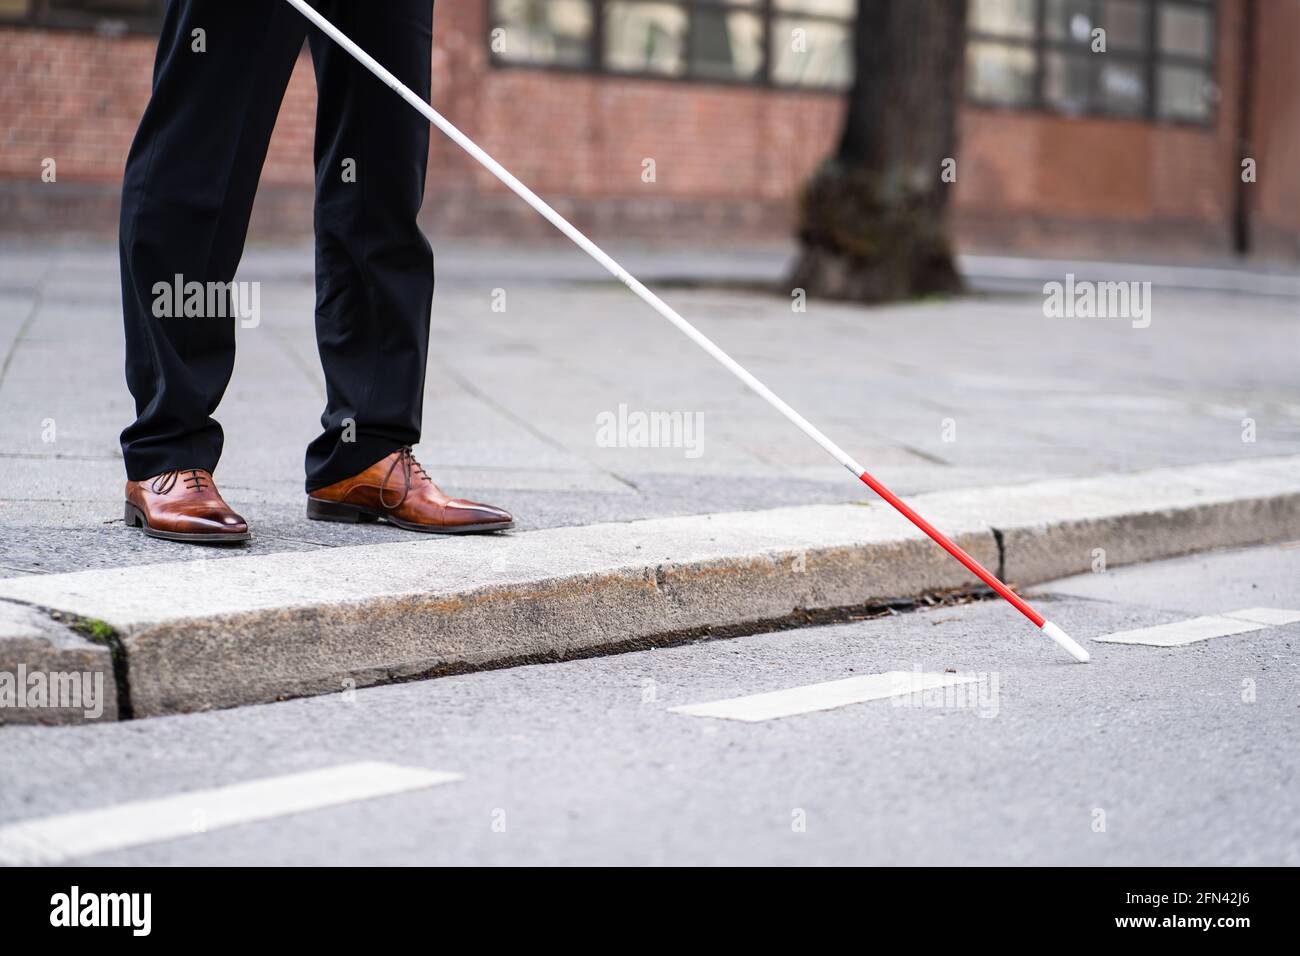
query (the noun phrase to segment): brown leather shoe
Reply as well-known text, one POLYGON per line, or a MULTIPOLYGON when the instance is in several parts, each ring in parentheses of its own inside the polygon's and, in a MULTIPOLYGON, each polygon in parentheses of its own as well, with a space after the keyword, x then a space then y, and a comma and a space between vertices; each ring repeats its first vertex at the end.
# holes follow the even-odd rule
POLYGON ((227 505, 217 490, 210 473, 202 469, 180 469, 167 472, 143 481, 127 481, 124 519, 127 527, 142 527, 145 535, 168 540, 215 544, 237 543, 249 540, 250 536, 246 522, 227 505))
POLYGON ((309 493, 306 514, 310 519, 343 522, 368 522, 381 520, 408 530, 443 534, 502 531, 513 527, 513 518, 508 512, 488 505, 449 497, 437 486, 413 457, 410 446, 399 449, 355 476, 309 493))

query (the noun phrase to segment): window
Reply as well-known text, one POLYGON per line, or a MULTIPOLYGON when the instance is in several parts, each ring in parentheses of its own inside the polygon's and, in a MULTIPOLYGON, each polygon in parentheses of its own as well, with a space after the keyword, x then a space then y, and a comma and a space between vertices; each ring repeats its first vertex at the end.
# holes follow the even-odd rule
POLYGON ((494 5, 495 23, 508 25, 508 33, 493 38, 493 49, 498 60, 546 65, 582 66, 588 63, 593 25, 591 5, 587 0, 552 0, 543 4, 532 0, 496 0, 494 5))
POLYGON ((1217 94, 1214 78, 1216 3, 1212 0, 970 0, 967 57, 967 92, 972 100, 983 104, 1042 109, 1069 115, 1101 115, 1202 123, 1212 122, 1217 94))
POLYGON ((843 90, 852 81, 852 20, 855 0, 491 0, 491 52, 496 63, 578 69, 612 74, 843 90))
POLYGON ((156 31, 160 23, 166 0, 0 0, 0 24, 14 24, 94 30, 101 33, 116 34, 132 31, 156 31))

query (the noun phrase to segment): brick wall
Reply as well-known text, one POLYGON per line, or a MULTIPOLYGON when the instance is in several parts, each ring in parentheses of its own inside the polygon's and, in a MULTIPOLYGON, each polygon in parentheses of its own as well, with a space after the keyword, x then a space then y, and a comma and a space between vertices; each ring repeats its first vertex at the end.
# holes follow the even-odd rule
POLYGON ((1254 227, 1254 240, 1262 255, 1300 257, 1300 52, 1300 0, 1257 0, 1264 15, 1256 34, 1256 58, 1264 67, 1255 75, 1251 141, 1248 151, 1257 162, 1258 182, 1247 188, 1254 227))
MULTIPOLYGON (((843 109, 838 96, 493 68, 487 63, 483 1, 435 6, 434 100, 444 113, 581 226, 599 235, 773 235, 788 232, 796 187, 834 142, 843 109), (655 182, 641 178, 646 158, 655 161, 655 182)), ((1218 80, 1223 96, 1215 125, 1205 128, 973 108, 964 110, 955 224, 966 246, 1061 251, 1229 252, 1238 169, 1237 121, 1243 0, 1220 0, 1218 80)), ((0 29, 0 230, 67 229, 111 232, 120 173, 136 120, 147 98, 154 43, 147 37, 107 38, 81 33, 0 29), (58 160, 58 184, 40 183, 40 163, 50 155, 58 160)), ((1258 247, 1271 256, 1300 256, 1300 121, 1295 100, 1300 78, 1294 51, 1300 31, 1300 0, 1260 0, 1253 145, 1261 177, 1249 195, 1258 247)), ((309 231, 314 92, 310 58, 304 53, 291 81, 267 161, 253 225, 255 235, 309 231)), ((426 216, 431 227, 447 233, 478 232, 548 235, 551 229, 442 137, 434 135, 426 216)))

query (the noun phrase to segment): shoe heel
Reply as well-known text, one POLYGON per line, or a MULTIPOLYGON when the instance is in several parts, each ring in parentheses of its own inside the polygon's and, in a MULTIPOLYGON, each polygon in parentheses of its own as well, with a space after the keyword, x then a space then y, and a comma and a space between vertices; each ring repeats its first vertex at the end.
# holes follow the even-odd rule
POLYGON ((377 519, 373 516, 352 505, 313 498, 309 496, 307 500, 307 518, 314 520, 353 523, 373 522, 377 519))
POLYGON ((140 510, 127 501, 124 506, 124 520, 125 526, 129 528, 138 527, 144 527, 145 523, 143 515, 140 510))

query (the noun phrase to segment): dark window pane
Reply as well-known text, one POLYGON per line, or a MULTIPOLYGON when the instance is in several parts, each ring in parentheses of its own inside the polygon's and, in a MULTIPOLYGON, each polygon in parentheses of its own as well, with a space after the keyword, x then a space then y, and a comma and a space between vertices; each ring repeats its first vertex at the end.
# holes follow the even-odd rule
POLYGON ((696 8, 691 27, 691 69, 693 74, 706 77, 746 79, 757 75, 762 65, 762 20, 754 14, 722 10, 717 8, 700 6, 696 8))
POLYGON ((1212 44, 1212 18, 1209 10, 1162 3, 1159 14, 1159 47, 1162 52, 1203 57, 1210 56, 1212 44))
POLYGON ((1203 68, 1165 65, 1160 68, 1158 78, 1158 114, 1161 118, 1198 121, 1206 120, 1210 117, 1214 96, 1214 89, 1208 72, 1203 68))
POLYGON ((842 88, 848 86, 852 78, 851 32, 847 25, 827 21, 773 18, 771 36, 772 74, 777 83, 814 87, 842 88))
POLYGON ((1075 54, 1047 53, 1044 65, 1044 99, 1046 103, 1062 113, 1078 115, 1088 112, 1092 104, 1091 81, 1093 64, 1090 53, 1075 54))
POLYGON ((1147 85, 1145 68, 1141 63, 1110 59, 1104 62, 1101 68, 1098 94, 1102 108, 1108 113, 1125 116, 1139 116, 1145 113, 1147 98, 1147 85))
POLYGON ((1046 34, 1051 40, 1084 45, 1090 44, 1092 30, 1101 25, 1094 20, 1091 0, 1046 0, 1045 23, 1046 34))
POLYGON ((605 38, 605 63, 612 70, 677 75, 684 73, 686 63, 687 12, 683 6, 666 3, 642 2, 611 2, 606 5, 605 38))
POLYGON ((592 28, 592 12, 589 0, 494 0, 494 28, 504 31, 493 37, 492 48, 496 56, 505 61, 550 65, 583 66, 590 63, 590 39, 592 28))
POLYGON ((969 28, 975 32, 1013 37, 1032 38, 1036 29, 1036 0, 970 0, 969 11, 969 28))
POLYGON ((1148 29, 1149 5, 1139 0, 1106 0, 1102 8, 1102 26, 1106 29, 1108 49, 1134 50, 1145 50, 1148 46, 1148 29))
POLYGON ((1034 99, 1035 55, 1032 48, 987 42, 972 42, 967 47, 967 88, 970 95, 981 102, 1009 105, 1029 105, 1034 99))

